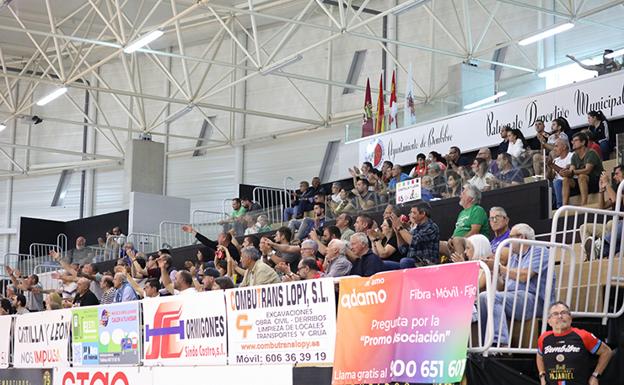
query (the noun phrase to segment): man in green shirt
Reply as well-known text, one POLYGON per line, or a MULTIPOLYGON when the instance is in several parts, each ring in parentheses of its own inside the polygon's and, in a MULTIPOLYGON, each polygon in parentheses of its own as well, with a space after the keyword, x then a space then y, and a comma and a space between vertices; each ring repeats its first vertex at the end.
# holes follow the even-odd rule
POLYGON ((455 229, 451 238, 448 242, 440 241, 440 255, 450 257, 453 252, 459 255, 463 255, 465 247, 465 243, 463 239, 476 234, 481 234, 489 238, 490 231, 489 226, 488 216, 485 210, 479 205, 481 198, 481 193, 479 189, 473 185, 468 184, 463 187, 460 197, 459 205, 464 209, 459 213, 456 223, 455 229))
POLYGON ((566 169, 561 170, 559 173, 563 178, 562 190, 563 194, 563 204, 568 205, 571 192, 578 186, 581 197, 581 206, 587 205, 589 193, 594 193, 599 191, 599 184, 600 176, 604 169, 599 155, 594 151, 588 148, 589 139, 585 133, 581 132, 574 135, 572 139, 572 146, 574 153, 572 157, 570 166, 566 169))

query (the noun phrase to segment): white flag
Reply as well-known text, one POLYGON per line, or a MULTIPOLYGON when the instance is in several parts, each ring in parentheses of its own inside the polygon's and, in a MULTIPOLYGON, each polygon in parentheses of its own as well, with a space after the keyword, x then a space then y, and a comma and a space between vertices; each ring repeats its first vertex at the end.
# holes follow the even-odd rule
POLYGON ((412 78, 412 65, 410 62, 409 69, 406 84, 404 112, 404 117, 403 126, 406 127, 410 126, 416 123, 414 91, 413 83, 412 78))

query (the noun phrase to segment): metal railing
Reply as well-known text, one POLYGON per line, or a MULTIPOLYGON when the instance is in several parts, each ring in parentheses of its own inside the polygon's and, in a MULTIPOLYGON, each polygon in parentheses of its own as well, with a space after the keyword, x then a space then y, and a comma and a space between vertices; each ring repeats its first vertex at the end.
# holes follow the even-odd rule
POLYGON ((191 218, 193 227, 200 233, 211 239, 215 239, 224 229, 223 223, 227 220, 229 216, 223 212, 204 210, 193 210, 191 218))
MULTIPOLYGON (((496 250, 492 275, 492 284, 503 287, 495 293, 493 303, 493 319, 494 337, 489 352, 517 353, 535 353, 538 336, 546 329, 547 324, 542 318, 547 312, 552 301, 560 299, 565 287, 566 302, 570 301, 574 270, 569 270, 567 277, 561 276, 556 280, 555 253, 560 250, 565 250, 565 255, 569 255, 573 267, 576 260, 574 249, 568 245, 552 242, 510 238, 503 241, 496 250), (507 257, 506 261, 500 262, 503 256, 507 257), (502 270, 506 273, 499 275, 502 270)), ((482 293, 479 298, 482 308, 486 305, 487 295, 482 293)), ((478 316, 483 320, 484 316, 481 308, 478 316)))
POLYGON ((39 282, 44 290, 57 290, 62 288, 61 282, 58 278, 54 278, 54 273, 58 273, 61 268, 57 262, 53 264, 44 264, 35 266, 34 270, 34 274, 38 274, 39 282))
POLYGON ((167 221, 162 221, 159 226, 159 234, 162 247, 172 249, 192 245, 196 243, 196 240, 192 233, 187 233, 182 230, 182 226, 189 224, 187 223, 167 221))
POLYGON ((127 237, 126 242, 132 243, 135 249, 139 252, 146 254, 154 252, 161 248, 161 242, 160 235, 156 234, 142 233, 130 233, 127 237))
MULTIPOLYGON (((263 187, 255 187, 252 192, 252 200, 260 204, 262 208, 269 208, 282 207, 283 209, 291 206, 293 189, 289 188, 287 184, 295 182, 292 177, 285 177, 283 181, 283 188, 263 187)), ((272 223, 281 223, 283 218, 282 219, 283 212, 272 211, 267 213, 269 222, 272 223)))

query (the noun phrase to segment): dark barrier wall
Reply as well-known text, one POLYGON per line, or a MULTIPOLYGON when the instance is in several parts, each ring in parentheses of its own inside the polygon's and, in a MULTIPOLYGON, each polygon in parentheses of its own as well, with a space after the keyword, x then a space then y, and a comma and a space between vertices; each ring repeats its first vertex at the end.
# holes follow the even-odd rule
POLYGON ((128 210, 120 211, 66 222, 46 220, 46 219, 24 217, 20 217, 19 249, 19 254, 28 254, 30 245, 36 243, 56 244, 57 236, 60 232, 66 234, 68 239, 68 249, 73 248, 77 237, 81 235, 87 238, 87 245, 92 245, 97 243, 97 238, 105 236, 106 232, 110 232, 114 226, 120 226, 123 233, 127 235, 127 231, 129 212, 128 210))

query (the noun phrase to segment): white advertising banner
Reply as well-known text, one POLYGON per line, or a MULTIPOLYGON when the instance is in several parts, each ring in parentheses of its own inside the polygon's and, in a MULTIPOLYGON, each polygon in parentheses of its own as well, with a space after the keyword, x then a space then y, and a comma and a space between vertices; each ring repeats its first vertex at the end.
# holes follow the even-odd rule
POLYGON ((85 367, 77 368, 60 368, 58 372, 54 374, 53 379, 54 385, 85 385, 89 384, 106 385, 141 385, 152 384, 152 375, 151 368, 135 367, 126 367, 122 368, 101 366, 97 368, 89 368, 85 367))
POLYGON ((239 367, 225 366, 197 367, 153 367, 153 381, 150 385, 169 385, 182 383, 226 385, 293 385, 293 367, 290 365, 272 365, 270 366, 246 366, 243 371, 239 367))
POLYGON ((27 313, 16 317, 14 329, 14 366, 18 368, 49 368, 68 365, 69 359, 69 350, 72 310, 66 309, 51 311, 46 311, 44 316, 40 313, 27 313))
POLYGON ((383 161, 388 160, 401 165, 415 163, 417 154, 436 151, 446 155, 451 145, 456 145, 466 152, 497 145, 501 142, 500 129, 506 125, 521 129, 526 137, 536 136, 533 126, 537 119, 544 119, 548 131, 552 121, 560 116, 566 118, 572 127, 587 125, 587 112, 600 109, 608 119, 624 116, 624 70, 619 72, 522 98, 515 99, 471 112, 456 115, 440 120, 421 124, 410 128, 392 131, 359 141, 359 162, 369 161, 377 168, 381 167, 383 161))
POLYGON ((229 365, 257 364, 332 363, 334 354, 336 326, 335 290, 333 280, 328 278, 245 288, 234 289, 226 291, 228 317, 229 365))
POLYGON ((225 365, 227 361, 226 313, 224 296, 222 291, 187 294, 143 300, 144 344, 144 365, 225 365))
POLYGON ((415 178, 413 179, 407 180, 396 184, 396 203, 400 204, 421 199, 421 178, 415 178))
POLYGON ((0 316, 0 368, 8 368, 9 362, 10 345, 11 337, 10 339, 11 329, 11 322, 13 317, 6 315, 4 316, 0 316))

